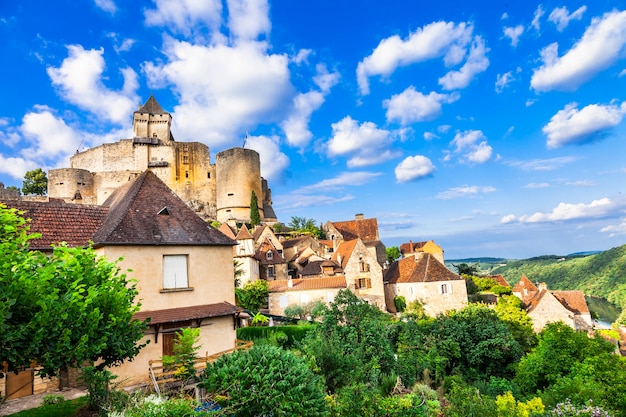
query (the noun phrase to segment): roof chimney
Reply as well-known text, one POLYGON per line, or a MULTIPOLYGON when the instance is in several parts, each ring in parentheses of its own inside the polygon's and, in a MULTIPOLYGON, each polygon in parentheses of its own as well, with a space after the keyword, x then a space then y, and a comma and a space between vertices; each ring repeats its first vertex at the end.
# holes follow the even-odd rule
POLYGON ((362 213, 359 213, 355 214, 355 219, 358 220, 363 220, 364 218, 364 214, 362 213))
POLYGON ((290 277, 287 282, 287 286, 288 288, 292 288, 293 286, 293 281, 291 277, 290 277))

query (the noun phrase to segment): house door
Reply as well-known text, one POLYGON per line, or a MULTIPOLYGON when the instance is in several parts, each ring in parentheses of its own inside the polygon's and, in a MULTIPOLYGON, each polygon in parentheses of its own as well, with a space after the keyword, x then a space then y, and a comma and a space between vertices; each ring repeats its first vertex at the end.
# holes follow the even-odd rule
POLYGON ((191 321, 184 321, 182 322, 167 323, 163 325, 162 342, 162 355, 165 356, 165 355, 172 356, 173 352, 174 341, 176 340, 178 335, 178 331, 182 328, 188 327, 191 325, 191 321))
POLYGON ((31 369, 27 369, 23 371, 20 371, 17 375, 12 372, 5 373, 6 379, 6 392, 8 400, 22 397, 32 395, 33 393, 34 371, 31 369))

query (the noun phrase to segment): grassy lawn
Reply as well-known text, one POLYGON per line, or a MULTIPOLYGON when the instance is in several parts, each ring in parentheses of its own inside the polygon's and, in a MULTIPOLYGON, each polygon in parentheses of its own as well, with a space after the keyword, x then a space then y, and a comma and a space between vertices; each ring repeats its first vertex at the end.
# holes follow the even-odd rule
POLYGON ((58 404, 52 405, 42 406, 34 409, 26 410, 10 415, 13 417, 67 417, 89 415, 91 414, 83 414, 84 409, 88 405, 88 401, 87 397, 82 397, 74 400, 69 400, 58 404))

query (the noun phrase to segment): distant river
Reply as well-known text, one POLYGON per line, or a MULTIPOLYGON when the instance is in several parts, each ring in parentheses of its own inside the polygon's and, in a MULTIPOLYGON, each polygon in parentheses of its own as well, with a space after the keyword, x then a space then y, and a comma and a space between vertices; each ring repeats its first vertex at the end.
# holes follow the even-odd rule
POLYGON ((607 328, 611 328, 611 324, 615 321, 621 312, 621 309, 607 300, 601 297, 585 296, 589 309, 592 313, 596 313, 599 318, 595 322, 598 327, 607 328))

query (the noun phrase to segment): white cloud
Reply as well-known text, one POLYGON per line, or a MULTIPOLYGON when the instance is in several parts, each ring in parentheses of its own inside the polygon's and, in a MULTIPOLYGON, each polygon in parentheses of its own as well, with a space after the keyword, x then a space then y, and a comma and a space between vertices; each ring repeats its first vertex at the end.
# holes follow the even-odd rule
POLYGON ((526 185, 522 188, 535 189, 539 189, 546 188, 550 187, 549 183, 530 183, 526 185))
POLYGON ((365 57, 358 65, 356 73, 361 94, 365 95, 369 94, 369 77, 378 75, 387 77, 392 74, 398 67, 444 56, 447 65, 458 64, 463 57, 463 51, 470 42, 473 27, 462 22, 458 24, 440 21, 428 24, 412 33, 405 41, 396 35, 383 39, 369 56, 365 57))
POLYGON ((348 167, 354 167, 370 165, 382 162, 396 156, 398 154, 388 149, 393 141, 392 135, 390 131, 383 129, 379 129, 373 122, 365 122, 360 124, 349 116, 347 116, 339 122, 332 124, 333 135, 328 144, 328 154, 330 157, 347 155, 352 155, 348 163, 348 167))
POLYGON ((455 146, 455 153, 460 154, 469 162, 478 163, 482 163, 486 162, 491 158, 493 149, 488 144, 482 131, 478 130, 468 130, 470 131, 458 132, 450 143, 451 145, 455 146))
POLYGON ((578 180, 580 181, 567 182, 566 185, 578 187, 591 187, 596 185, 598 184, 594 181, 590 180, 578 180))
POLYGON ((571 91, 575 89, 592 78, 599 72, 614 64, 620 58, 626 44, 626 11, 613 11, 604 15, 600 18, 594 18, 581 39, 568 51, 562 57, 558 57, 558 44, 554 43, 543 49, 541 53, 544 64, 540 67, 535 69, 531 81, 531 87, 538 92, 554 90, 571 91))
POLYGON ((75 152, 81 142, 81 137, 79 133, 75 131, 60 118, 54 115, 46 108, 41 108, 39 112, 31 112, 26 114, 23 118, 20 129, 25 138, 34 145, 21 151, 23 157, 37 161, 49 161, 59 157, 67 157, 75 152))
POLYGON ((501 20, 505 20, 508 19, 509 16, 507 12, 504 12, 501 16, 501 20))
POLYGON ((144 15, 147 26, 163 26, 175 33, 179 33, 188 37, 192 35, 192 30, 201 27, 207 27, 210 31, 215 32, 219 31, 221 22, 222 6, 222 0, 206 0, 202 1, 194 0, 154 0, 156 4, 156 9, 145 10, 144 15))
POLYGON ((35 169, 41 166, 36 162, 19 157, 7 157, 1 154, 0 155, 0 173, 5 173, 16 179, 21 180, 24 178, 24 175, 27 171, 35 169))
POLYGON ((555 114, 547 125, 543 127, 542 131, 548 137, 547 148, 557 148, 561 146, 576 143, 581 143, 591 139, 596 135, 621 123, 624 113, 626 113, 626 102, 624 102, 621 107, 616 105, 606 105, 606 106, 595 104, 589 105, 579 110, 576 103, 569 103, 566 107, 555 114))
POLYGON ((508 84, 514 80, 514 78, 511 71, 510 71, 503 74, 497 74, 497 79, 495 85, 495 90, 497 93, 501 93, 508 85, 508 84))
POLYGON ((296 55, 289 59, 297 65, 300 65, 308 62, 308 58, 313 52, 313 50, 309 49, 300 49, 297 53, 296 55))
POLYGON ((512 214, 508 214, 510 215, 503 216, 501 219, 501 223, 505 224, 514 222, 515 220, 516 222, 516 216, 512 214))
POLYGON ((107 89, 102 82, 105 65, 103 57, 104 50, 85 50, 81 45, 70 45, 68 47, 69 56, 65 58, 59 68, 48 67, 47 72, 54 86, 58 88, 60 95, 66 100, 100 117, 116 123, 127 123, 129 115, 135 110, 139 99, 136 93, 138 87, 137 74, 130 68, 124 68, 120 70, 125 80, 121 91, 117 92, 107 89))
POLYGON ((546 13, 543 9, 542 5, 539 5, 535 11, 534 14, 533 19, 531 23, 531 27, 538 31, 540 30, 540 21, 541 17, 546 13))
POLYGON ((431 132, 424 132, 423 137, 424 139, 428 141, 439 138, 440 137, 431 132))
POLYGON ((626 234, 626 219, 622 219, 621 223, 616 225, 612 225, 606 226, 600 229, 600 232, 607 233, 609 233, 609 237, 614 237, 614 236, 626 234))
POLYGON ((579 219, 594 218, 602 218, 613 214, 617 207, 616 203, 607 198, 603 198, 598 200, 594 200, 588 204, 581 203, 577 204, 564 203, 560 203, 549 213, 537 212, 531 215, 520 216, 519 221, 525 223, 535 223, 554 222, 579 219))
POLYGON ((287 140, 290 145, 302 148, 307 145, 313 137, 313 134, 309 131, 308 126, 312 113, 321 107, 325 100, 325 96, 329 93, 331 88, 339 81, 340 76, 338 72, 329 73, 324 64, 318 64, 316 67, 317 74, 313 77, 313 82, 319 87, 321 91, 310 91, 306 93, 301 93, 294 97, 293 102, 293 108, 292 112, 287 119, 281 125, 285 133, 287 140))
POLYGON ((227 0, 229 20, 228 24, 231 34, 238 40, 255 40, 262 34, 268 35, 271 29, 271 24, 269 18, 269 6, 266 0, 227 0))
POLYGON ((513 161, 507 162, 507 165, 520 168, 527 171, 549 171, 559 169, 564 165, 574 162, 578 159, 574 157, 569 157, 562 157, 543 159, 536 159, 524 161, 513 161))
POLYGON ((583 15, 587 8, 585 5, 583 5, 575 11, 570 14, 566 6, 556 8, 552 11, 548 17, 548 20, 556 25, 558 31, 563 31, 568 25, 570 21, 575 20, 581 20, 583 15))
POLYGON ((246 140, 246 147, 254 150, 259 153, 261 166, 261 175, 269 181, 278 180, 282 177, 284 170, 288 167, 290 162, 288 157, 282 152, 280 150, 278 137, 274 136, 270 137, 266 136, 248 136, 246 140))
POLYGON ((94 0, 96 6, 102 10, 113 15, 115 14, 117 10, 117 6, 113 0, 94 0))
POLYGON ((147 63, 144 67, 150 87, 168 85, 180 96, 179 105, 175 106, 173 121, 175 128, 177 139, 199 141, 218 147, 233 145, 239 141, 244 132, 254 128, 260 123, 267 123, 279 120, 286 115, 277 113, 288 109, 293 97, 293 88, 289 79, 288 60, 286 55, 267 55, 264 43, 247 42, 233 47, 223 45, 203 46, 171 40, 166 41, 164 52, 169 62, 162 64, 147 63))
POLYGON ((395 176, 397 181, 401 183, 417 180, 432 175, 435 169, 435 167, 429 158, 422 155, 417 155, 413 156, 410 156, 406 158, 397 165, 395 169, 395 176))
POLYGON ((528 107, 532 106, 537 100, 535 99, 527 99, 525 103, 525 106, 528 107))
POLYGON ((467 87, 476 75, 486 70, 489 65, 489 61, 485 53, 489 50, 485 46, 484 40, 480 36, 476 36, 471 46, 467 60, 459 70, 454 70, 449 72, 439 79, 438 82, 445 90, 461 89, 467 87))
POLYGON ((386 117, 388 122, 393 121, 397 121, 404 125, 410 124, 414 122, 429 121, 434 119, 441 115, 441 103, 451 103, 459 99, 459 94, 441 94, 434 92, 430 92, 427 96, 420 92, 416 91, 414 87, 410 86, 406 90, 399 94, 393 96, 389 99, 383 101, 383 107, 387 108, 386 117))
POLYGON ((347 186, 357 186, 371 183, 374 180, 383 174, 379 172, 358 171, 356 172, 344 172, 333 178, 323 180, 315 184, 301 187, 294 192, 299 193, 303 193, 320 190, 326 191, 339 190, 347 186))
POLYGON ((468 197, 474 197, 480 194, 495 192, 497 190, 491 186, 475 186, 470 186, 454 187, 442 192, 437 194, 436 198, 445 200, 457 198, 468 197))
POLYGON ((503 32, 506 37, 510 38, 511 42, 511 46, 516 47, 518 44, 520 36, 523 34, 524 30, 524 26, 522 25, 517 25, 519 26, 511 27, 504 27, 503 32))
POLYGON ((350 194, 342 196, 332 195, 313 195, 291 194, 282 194, 275 198, 273 204, 274 209, 285 211, 292 209, 297 209, 310 207, 328 205, 332 205, 352 200, 356 197, 350 194))

